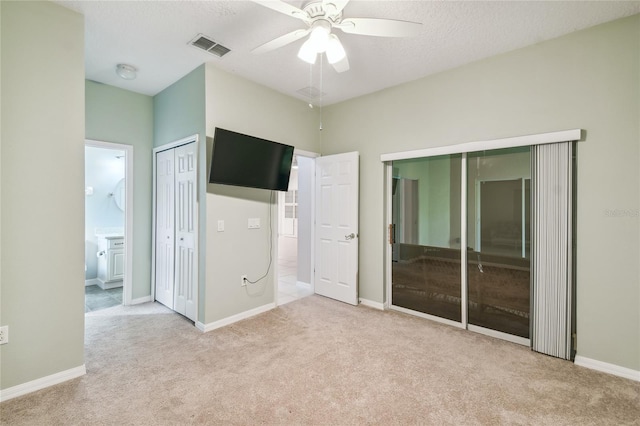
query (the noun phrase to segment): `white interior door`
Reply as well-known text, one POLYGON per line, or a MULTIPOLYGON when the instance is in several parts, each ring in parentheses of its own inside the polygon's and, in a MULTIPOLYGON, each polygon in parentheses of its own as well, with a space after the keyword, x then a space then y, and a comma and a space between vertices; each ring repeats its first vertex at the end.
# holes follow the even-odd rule
POLYGON ((175 219, 174 198, 175 187, 174 168, 174 150, 167 150, 156 153, 156 227, 155 268, 155 297, 157 301, 172 309, 174 308, 174 223, 175 219))
POLYGON ((174 310, 192 320, 196 321, 196 305, 197 279, 195 243, 196 239, 196 161, 195 142, 175 148, 175 195, 176 199, 175 248, 176 252, 175 263, 174 310))
POLYGON ((354 305, 358 305, 358 249, 359 187, 359 152, 353 152, 316 158, 316 194, 315 257, 315 293, 354 305))

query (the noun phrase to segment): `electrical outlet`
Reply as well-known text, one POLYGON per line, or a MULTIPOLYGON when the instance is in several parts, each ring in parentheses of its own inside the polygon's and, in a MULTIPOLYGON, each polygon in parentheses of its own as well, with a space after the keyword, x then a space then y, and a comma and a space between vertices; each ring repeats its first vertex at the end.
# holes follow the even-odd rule
POLYGON ((241 286, 246 286, 247 284, 247 275, 241 275, 241 286))
POLYGON ((8 330, 8 326, 3 326, 1 327, 0 328, 0 345, 5 344, 9 342, 8 330))

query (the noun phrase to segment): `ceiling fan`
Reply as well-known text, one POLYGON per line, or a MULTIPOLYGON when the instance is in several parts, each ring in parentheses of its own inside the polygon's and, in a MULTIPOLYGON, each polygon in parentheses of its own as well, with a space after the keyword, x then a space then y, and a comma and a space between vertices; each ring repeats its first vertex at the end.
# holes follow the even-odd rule
POLYGON ((385 37, 405 37, 417 34, 423 24, 414 22, 375 18, 344 18, 342 13, 349 0, 313 0, 301 9, 280 0, 252 0, 255 2, 276 11, 301 20, 305 23, 307 28, 293 31, 270 41, 252 50, 252 53, 264 53, 284 46, 309 35, 308 39, 303 44, 298 53, 298 57, 308 63, 314 64, 318 54, 326 53, 327 59, 337 72, 343 72, 349 70, 349 64, 344 47, 332 30, 337 29, 349 34, 385 37))

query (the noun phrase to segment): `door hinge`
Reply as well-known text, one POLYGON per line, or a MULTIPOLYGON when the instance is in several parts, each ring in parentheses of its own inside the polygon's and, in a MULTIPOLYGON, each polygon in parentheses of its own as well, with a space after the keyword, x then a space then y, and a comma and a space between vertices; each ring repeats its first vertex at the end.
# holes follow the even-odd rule
POLYGON ((390 245, 393 245, 395 241, 394 240, 394 229, 395 225, 393 224, 389 224, 388 227, 388 240, 390 245))

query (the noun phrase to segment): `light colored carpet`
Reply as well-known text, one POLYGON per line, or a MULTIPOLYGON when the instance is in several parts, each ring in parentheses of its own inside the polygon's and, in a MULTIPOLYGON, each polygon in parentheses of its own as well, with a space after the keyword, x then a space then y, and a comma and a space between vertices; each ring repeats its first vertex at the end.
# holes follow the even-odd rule
POLYGON ((140 315, 172 314, 175 314, 172 310, 159 303, 148 302, 143 304, 127 306, 119 305, 108 308, 88 312, 85 314, 85 318, 89 317, 104 316, 140 315))
POLYGON ((86 316, 86 376, 0 404, 0 423, 9 425, 144 424, 304 424, 327 425, 371 424, 398 425, 421 424, 482 425, 486 424, 583 425, 640 425, 640 383, 581 368, 568 362, 535 353, 521 346, 395 312, 383 312, 360 306, 354 307, 317 296, 310 296, 250 319, 204 334, 179 315, 132 315, 86 316))

